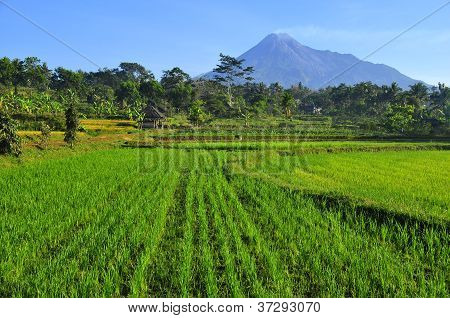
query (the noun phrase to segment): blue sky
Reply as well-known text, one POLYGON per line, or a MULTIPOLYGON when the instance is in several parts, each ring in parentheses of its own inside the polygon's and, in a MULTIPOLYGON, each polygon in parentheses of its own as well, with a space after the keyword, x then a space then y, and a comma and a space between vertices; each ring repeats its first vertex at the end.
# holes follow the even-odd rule
MULTIPOLYGON (((342 53, 350 53, 362 58, 446 2, 445 0, 410 1, 355 1, 351 0, 335 1, 210 1, 203 0, 173 1, 153 0, 105 1, 69 0, 50 1, 0 0, 7 3, 50 32, 103 67, 115 67, 122 61, 133 61, 141 63, 159 76, 163 70, 178 66, 194 76, 214 68, 220 52, 234 56, 238 56, 255 45, 267 35, 274 32, 287 32, 303 44, 318 49, 326 49, 342 53)), ((370 58, 369 61, 393 66, 406 75, 433 84, 442 81, 450 85, 450 4, 442 10, 370 58)), ((17 57, 36 56, 47 62, 51 67, 62 66, 73 69, 96 70, 94 66, 0 4, 0 56, 17 57)))

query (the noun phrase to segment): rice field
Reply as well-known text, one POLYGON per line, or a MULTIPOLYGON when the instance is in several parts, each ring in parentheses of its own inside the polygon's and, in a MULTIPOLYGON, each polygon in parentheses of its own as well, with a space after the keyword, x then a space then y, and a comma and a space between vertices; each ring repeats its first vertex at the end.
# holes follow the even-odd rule
POLYGON ((36 161, 0 169, 0 297, 449 297, 450 273, 449 224, 450 153, 445 150, 410 150, 301 154, 294 152, 284 153, 274 149, 266 151, 217 150, 192 147, 183 149, 118 149, 91 151, 67 157, 36 161))

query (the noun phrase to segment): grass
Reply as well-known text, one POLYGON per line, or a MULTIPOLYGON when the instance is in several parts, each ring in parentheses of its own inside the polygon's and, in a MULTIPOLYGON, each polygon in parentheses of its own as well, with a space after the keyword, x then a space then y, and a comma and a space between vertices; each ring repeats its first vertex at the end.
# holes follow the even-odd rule
POLYGON ((224 143, 217 146, 185 144, 173 148, 135 149, 66 150, 39 160, 33 160, 34 155, 20 164, 11 161, 0 169, 0 297, 344 297, 448 297, 450 260, 449 239, 449 154, 438 142, 426 151, 413 142, 404 149, 395 144, 360 143, 303 144, 275 143, 250 151, 224 143), (353 150, 348 152, 327 153, 333 147, 353 150), (308 148, 320 150, 304 154, 299 150, 308 148), (360 152, 365 147, 371 152, 360 152))
POLYGON ((448 193, 450 174, 449 164, 450 160, 450 151, 396 151, 326 153, 310 154, 299 156, 274 153, 262 154, 261 152, 240 154, 231 165, 236 172, 270 181, 280 185, 303 190, 309 193, 326 195, 393 212, 404 215, 408 215, 428 221, 441 221, 450 222, 450 197, 448 193))
POLYGON ((329 152, 347 152, 362 151, 373 152, 391 150, 425 150, 429 149, 436 150, 450 150, 450 143, 446 142, 409 142, 377 141, 378 142, 363 141, 300 141, 292 137, 291 140, 281 141, 266 141, 262 140, 256 141, 205 141, 201 142, 197 141, 190 142, 170 140, 166 142, 155 142, 154 140, 147 142, 142 140, 126 142, 125 147, 136 148, 162 148, 196 150, 216 150, 239 151, 247 151, 251 150, 258 151, 278 151, 284 154, 297 154, 329 152))

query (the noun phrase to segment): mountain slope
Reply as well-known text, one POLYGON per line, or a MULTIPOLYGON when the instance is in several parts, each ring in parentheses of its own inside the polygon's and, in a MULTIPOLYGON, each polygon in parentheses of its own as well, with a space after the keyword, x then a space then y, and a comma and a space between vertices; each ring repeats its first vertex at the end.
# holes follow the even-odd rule
MULTIPOLYGON (((316 89, 330 85, 337 85, 341 83, 350 84, 366 81, 370 81, 379 85, 389 85, 395 81, 403 88, 418 82, 402 74, 395 69, 385 65, 362 61, 350 54, 343 54, 327 51, 316 50, 301 44, 287 34, 270 34, 254 47, 240 56, 239 59, 245 59, 245 64, 254 67, 255 71, 253 75, 255 82, 263 82, 267 84, 278 82, 285 87, 289 87, 300 82, 307 87, 316 89), (350 66, 349 70, 342 74, 350 66)), ((212 78, 215 74, 211 72, 202 77, 212 78)))

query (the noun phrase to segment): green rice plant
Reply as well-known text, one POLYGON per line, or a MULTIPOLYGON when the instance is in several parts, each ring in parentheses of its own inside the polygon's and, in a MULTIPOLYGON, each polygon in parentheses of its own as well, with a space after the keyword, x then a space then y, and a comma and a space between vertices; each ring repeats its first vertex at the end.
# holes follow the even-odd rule
MULTIPOLYGON (((419 150, 328 152, 301 154, 294 151, 287 155, 277 150, 290 146, 281 143, 270 145, 280 149, 246 151, 190 148, 182 149, 116 149, 85 152, 79 149, 55 156, 0 168, 0 297, 364 297, 449 297, 448 269, 450 262, 448 205, 448 150, 419 150)), ((316 150, 325 147, 354 147, 353 143, 318 143, 316 150)), ((358 143, 358 147, 377 147, 369 143, 358 143)))
POLYGON ((207 217, 207 212, 204 199, 204 193, 205 177, 206 176, 202 175, 197 186, 198 211, 200 222, 200 242, 199 251, 200 251, 202 267, 204 270, 202 277, 205 281, 206 287, 206 295, 209 297, 218 297, 219 293, 214 265, 214 261, 213 256, 211 252, 211 245, 213 245, 213 242, 209 242, 209 232, 213 230, 208 228, 209 223, 207 217))

